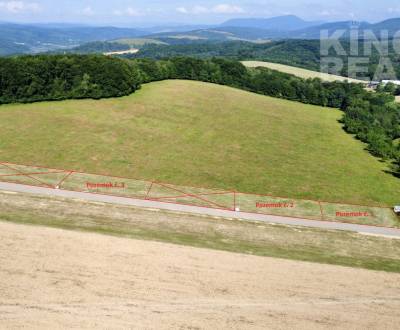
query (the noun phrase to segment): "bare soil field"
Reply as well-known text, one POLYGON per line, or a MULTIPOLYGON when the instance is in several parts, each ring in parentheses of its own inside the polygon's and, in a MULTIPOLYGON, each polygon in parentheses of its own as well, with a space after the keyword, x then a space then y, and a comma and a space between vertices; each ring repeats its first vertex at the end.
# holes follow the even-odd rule
POLYGON ((400 291, 400 274, 371 271, 246 255, 115 237, 0 222, 0 327, 10 329, 27 327, 46 329, 69 328, 205 329, 344 329, 394 329, 399 325, 400 291))

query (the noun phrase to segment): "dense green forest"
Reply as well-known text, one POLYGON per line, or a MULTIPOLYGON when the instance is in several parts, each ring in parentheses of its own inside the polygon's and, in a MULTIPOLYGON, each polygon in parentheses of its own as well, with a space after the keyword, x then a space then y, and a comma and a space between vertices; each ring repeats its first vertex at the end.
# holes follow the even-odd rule
MULTIPOLYGON (((147 45, 134 55, 130 55, 131 58, 141 58, 160 59, 178 56, 189 56, 199 58, 205 58, 220 57, 238 60, 256 60, 274 62, 294 66, 316 71, 320 71, 322 62, 321 53, 321 40, 283 40, 263 43, 256 43, 240 41, 236 41, 217 43, 196 43, 184 45, 147 45)), ((364 55, 364 47, 369 45, 364 42, 359 41, 359 55, 355 56, 350 56, 350 40, 341 40, 340 43, 346 54, 337 54, 332 47, 328 55, 340 59, 343 63, 343 69, 339 72, 333 71, 329 67, 325 71, 330 73, 339 74, 343 76, 349 76, 349 58, 365 58, 369 63, 359 65, 366 68, 368 72, 365 76, 369 80, 380 79, 391 79, 394 77, 386 72, 381 72, 376 76, 378 65, 382 57, 376 48, 372 46, 371 54, 364 55)), ((396 75, 400 78, 400 56, 395 50, 392 42, 389 41, 388 56, 383 56, 388 58, 393 65, 396 75)))
POLYGON ((220 58, 202 59, 186 57, 178 57, 162 60, 138 59, 130 60, 94 55, 57 55, 55 56, 29 56, 0 59, 0 103, 28 102, 74 98, 98 98, 128 95, 138 89, 142 83, 168 79, 189 79, 226 85, 262 94, 310 104, 339 108, 344 111, 343 123, 345 130, 368 144, 369 151, 376 156, 395 161, 394 170, 400 174, 400 105, 395 103, 393 95, 384 90, 373 93, 364 90, 362 85, 343 82, 323 82, 318 79, 310 79, 306 80, 287 74, 264 68, 248 69, 238 61, 220 58))
POLYGON ((257 43, 241 41, 235 41, 215 43, 206 42, 181 45, 147 45, 141 49, 138 53, 130 57, 139 58, 161 59, 179 56, 188 56, 202 58, 223 57, 238 60, 262 60, 303 67, 312 70, 319 70, 320 55, 320 44, 319 40, 286 40, 273 42, 257 43))
POLYGON ((49 56, 42 55, 40 56, 26 56, 10 58, 0 58, 0 104, 18 102, 32 102, 46 100, 57 100, 73 98, 99 98, 126 95, 133 92, 141 85, 136 71, 132 69, 128 62, 119 59, 102 56, 65 55, 49 56))
MULTIPOLYGON (((369 43, 360 40, 358 44, 359 50, 357 56, 351 56, 350 40, 340 40, 340 44, 346 54, 337 54, 334 48, 330 48, 329 54, 321 57, 321 40, 286 40, 258 43, 242 41, 233 41, 223 42, 219 41, 189 40, 185 42, 179 39, 171 44, 171 40, 167 40, 168 44, 146 44, 140 48, 139 52, 135 54, 121 55, 121 57, 132 59, 138 58, 161 59, 182 56, 187 56, 205 59, 217 57, 231 59, 239 61, 246 60, 255 60, 272 62, 299 67, 315 71, 321 71, 321 67, 324 72, 370 80, 379 80, 396 78, 389 72, 377 70, 381 59, 389 59, 394 69, 395 76, 400 78, 400 56, 395 49, 392 41, 389 41, 388 54, 383 57, 375 47, 371 47, 371 52, 365 52, 365 47, 369 50, 369 43), (343 67, 339 72, 334 68, 324 64, 324 57, 333 57, 342 61, 343 67), (367 69, 367 73, 356 77, 351 74, 356 66, 367 69), (349 64, 349 59, 362 61, 355 64, 349 64)), ((58 51, 61 52, 81 54, 100 53, 111 51, 126 50, 128 46, 112 42, 93 42, 68 50, 58 51)))

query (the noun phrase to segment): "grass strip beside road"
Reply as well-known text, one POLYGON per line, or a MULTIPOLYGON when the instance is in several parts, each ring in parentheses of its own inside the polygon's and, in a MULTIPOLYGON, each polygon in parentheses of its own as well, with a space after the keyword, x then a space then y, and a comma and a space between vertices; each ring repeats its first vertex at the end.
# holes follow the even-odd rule
POLYGON ((77 230, 137 239, 151 240, 189 246, 271 257, 339 265, 400 273, 400 240, 338 231, 328 231, 310 228, 284 226, 191 215, 107 204, 55 198, 40 197, 28 194, 0 192, 0 220, 16 223, 46 226, 71 230, 77 230))
POLYGON ((0 181, 4 181, 37 186, 54 187, 75 191, 81 191, 132 198, 149 199, 172 203, 233 210, 237 208, 244 212, 283 216, 295 217, 304 219, 329 221, 378 226, 389 227, 400 227, 400 221, 395 215, 392 209, 367 206, 351 205, 285 198, 251 194, 235 193, 230 191, 180 186, 170 184, 123 178, 117 178, 108 176, 74 172, 42 168, 37 167, 4 163, 0 165, 0 181))

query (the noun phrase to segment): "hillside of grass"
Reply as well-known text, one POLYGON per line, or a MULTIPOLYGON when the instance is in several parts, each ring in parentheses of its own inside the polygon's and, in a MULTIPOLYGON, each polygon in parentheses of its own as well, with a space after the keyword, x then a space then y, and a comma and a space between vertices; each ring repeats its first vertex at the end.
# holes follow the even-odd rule
POLYGON ((142 47, 146 45, 152 44, 159 45, 167 45, 167 43, 161 41, 156 39, 142 38, 130 38, 132 39, 127 38, 125 39, 121 39, 113 40, 112 42, 118 43, 124 45, 126 45, 133 48, 138 48, 142 47))
POLYGON ((247 67, 253 68, 260 67, 264 67, 278 71, 294 75, 301 78, 305 79, 314 78, 318 78, 324 81, 332 82, 337 81, 348 81, 354 83, 361 83, 365 84, 366 82, 364 81, 350 78, 331 74, 318 72, 292 66, 275 63, 262 61, 241 61, 247 67))
POLYGON ((291 197, 319 199, 335 202, 390 205, 397 204, 400 193, 400 180, 385 172, 387 166, 364 150, 365 145, 344 132, 338 121, 344 113, 337 110, 302 104, 255 94, 223 86, 190 81, 169 80, 144 85, 140 91, 127 97, 102 100, 76 100, 18 105, 5 105, 0 107, 0 160, 136 178, 153 179, 188 186, 193 185, 291 197))

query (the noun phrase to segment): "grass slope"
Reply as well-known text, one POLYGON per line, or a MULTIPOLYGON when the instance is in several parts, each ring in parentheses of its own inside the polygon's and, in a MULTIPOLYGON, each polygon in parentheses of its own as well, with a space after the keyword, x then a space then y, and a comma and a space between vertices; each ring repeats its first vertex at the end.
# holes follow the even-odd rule
POLYGON ((18 163, 24 163, 146 179, 155 179, 176 184, 202 186, 301 198, 321 199, 336 202, 348 202, 366 204, 397 204, 400 193, 400 180, 384 172, 387 166, 364 151, 364 145, 343 131, 337 120, 343 115, 340 111, 276 99, 217 85, 187 81, 163 81, 143 86, 142 90, 130 96, 117 99, 47 102, 25 105, 8 105, 0 107, 0 160, 18 163))
POLYGON ((357 83, 361 83, 365 84, 367 82, 360 80, 330 74, 313 71, 292 66, 268 62, 258 61, 243 61, 242 63, 246 66, 252 68, 260 67, 264 67, 278 71, 294 75, 304 79, 315 78, 320 78, 321 80, 330 82, 337 81, 346 81, 357 83))
POLYGON ((130 46, 131 47, 142 47, 149 44, 166 45, 168 44, 166 43, 155 39, 141 38, 134 38, 132 39, 119 39, 112 41, 114 42, 130 46))
POLYGON ((0 192, 0 221, 43 226, 100 233, 137 239, 163 242, 240 253, 347 266, 394 272, 400 273, 400 240, 369 236, 348 232, 299 227, 291 227, 218 218, 189 215, 182 213, 155 211, 115 205, 35 196, 26 194, 10 194, 0 192))

